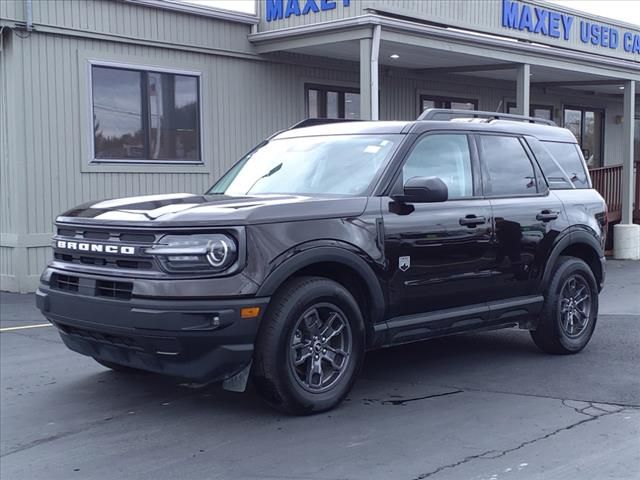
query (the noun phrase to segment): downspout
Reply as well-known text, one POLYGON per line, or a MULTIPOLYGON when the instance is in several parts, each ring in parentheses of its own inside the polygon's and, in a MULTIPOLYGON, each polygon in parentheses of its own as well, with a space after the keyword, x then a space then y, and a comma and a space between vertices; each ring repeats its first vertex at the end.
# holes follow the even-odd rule
POLYGON ((25 14, 26 31, 31 32, 33 29, 33 19, 32 4, 32 0, 25 0, 24 6, 25 14))
POLYGON ((373 35, 371 53, 371 62, 370 66, 371 72, 371 120, 379 120, 379 76, 378 72, 379 64, 380 36, 381 38, 381 25, 376 25, 373 31, 373 35))

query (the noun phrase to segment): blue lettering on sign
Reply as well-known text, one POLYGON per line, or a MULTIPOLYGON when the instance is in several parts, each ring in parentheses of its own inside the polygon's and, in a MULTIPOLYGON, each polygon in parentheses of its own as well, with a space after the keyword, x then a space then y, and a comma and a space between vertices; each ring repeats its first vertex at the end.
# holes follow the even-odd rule
POLYGON ((341 1, 343 7, 350 7, 350 0, 265 0, 266 4, 266 21, 269 22, 276 20, 280 20, 295 16, 307 15, 311 13, 318 13, 321 11, 327 11, 336 9, 339 1, 341 1))
MULTIPOLYGON (((502 27, 511 29, 530 32, 539 35, 567 41, 571 38, 572 27, 575 19, 573 15, 559 12, 540 7, 532 7, 517 0, 502 0, 502 27)), ((634 53, 640 53, 640 33, 628 32, 621 33, 617 28, 603 24, 580 20, 580 33, 575 35, 582 43, 610 49, 617 49, 621 47, 625 52, 634 53)))

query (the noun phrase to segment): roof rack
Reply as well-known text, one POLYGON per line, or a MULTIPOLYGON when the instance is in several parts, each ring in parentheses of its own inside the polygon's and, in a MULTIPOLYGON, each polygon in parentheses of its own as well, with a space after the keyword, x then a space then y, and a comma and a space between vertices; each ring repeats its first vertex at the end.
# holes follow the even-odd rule
POLYGON ((320 125, 335 123, 339 123, 361 121, 356 119, 332 118, 307 118, 289 127, 289 130, 313 126, 320 125))
POLYGON ((462 115, 471 118, 480 118, 485 119, 489 122, 495 120, 507 120, 540 124, 552 126, 557 126, 557 124, 550 120, 534 117, 512 114, 508 114, 496 112, 491 112, 471 110, 433 108, 424 111, 418 118, 418 120, 436 120, 436 117, 440 115, 462 115))

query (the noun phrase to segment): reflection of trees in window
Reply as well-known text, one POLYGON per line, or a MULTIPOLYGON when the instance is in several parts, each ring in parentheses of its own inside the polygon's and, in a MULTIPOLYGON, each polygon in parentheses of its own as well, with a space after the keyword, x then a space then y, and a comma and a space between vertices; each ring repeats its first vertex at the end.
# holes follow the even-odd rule
POLYGON ((172 161, 196 161, 200 159, 199 142, 199 114, 198 77, 191 76, 94 66, 92 72, 95 159, 161 160, 172 161))

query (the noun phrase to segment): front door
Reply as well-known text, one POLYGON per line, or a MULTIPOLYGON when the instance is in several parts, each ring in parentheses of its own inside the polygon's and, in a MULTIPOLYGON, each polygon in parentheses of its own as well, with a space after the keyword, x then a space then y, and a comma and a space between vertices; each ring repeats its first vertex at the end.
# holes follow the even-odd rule
POLYGON ((399 192, 408 178, 436 176, 443 180, 448 188, 449 200, 441 203, 401 204, 388 197, 381 198, 385 237, 385 253, 388 264, 388 277, 390 316, 401 316, 431 312, 438 310, 482 303, 489 287, 493 254, 491 239, 492 230, 490 201, 479 197, 479 170, 472 154, 470 138, 465 133, 434 133, 425 135, 416 141, 394 183, 393 192, 399 192))

